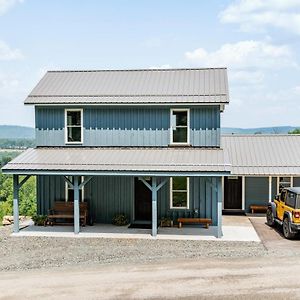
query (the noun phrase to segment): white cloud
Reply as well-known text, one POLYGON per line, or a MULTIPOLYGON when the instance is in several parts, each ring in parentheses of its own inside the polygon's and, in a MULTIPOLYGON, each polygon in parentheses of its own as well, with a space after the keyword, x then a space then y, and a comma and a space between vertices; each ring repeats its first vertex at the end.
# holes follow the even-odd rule
POLYGON ((0 0, 0 15, 6 14, 5 13, 16 5, 16 4, 21 3, 24 1, 22 0, 0 0))
POLYGON ((156 66, 152 66, 148 69, 170 69, 171 67, 171 65, 167 64, 162 64, 164 65, 156 66))
POLYGON ((260 31, 268 27, 275 27, 284 29, 297 34, 300 34, 300 0, 237 0, 228 6, 225 10, 220 13, 220 20, 224 23, 234 23, 239 24, 242 31, 260 31))
POLYGON ((4 41, 0 41, 0 61, 5 61, 16 60, 24 58, 23 54, 22 54, 21 50, 17 49, 11 49, 8 44, 7 45, 4 41))
POLYGON ((216 51, 209 52, 203 48, 199 48, 185 53, 185 58, 193 64, 211 67, 222 67, 226 66, 230 68, 238 69, 253 68, 269 68, 274 69, 284 67, 294 67, 298 65, 293 60, 293 53, 287 45, 274 45, 268 42, 249 40, 233 43, 228 43, 223 45, 216 51))
POLYGON ((248 86, 251 85, 259 85, 263 83, 265 76, 265 74, 261 71, 252 71, 241 70, 237 71, 231 71, 230 74, 229 80, 234 83, 237 84, 243 84, 244 86, 245 82, 246 82, 248 86))

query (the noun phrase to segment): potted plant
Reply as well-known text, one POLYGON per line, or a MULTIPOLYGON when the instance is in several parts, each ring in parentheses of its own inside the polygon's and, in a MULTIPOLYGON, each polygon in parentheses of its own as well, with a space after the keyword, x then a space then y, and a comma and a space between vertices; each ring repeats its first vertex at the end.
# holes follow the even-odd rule
POLYGON ((124 226, 129 224, 127 223, 129 223, 127 218, 125 214, 117 214, 113 217, 112 222, 112 224, 118 226, 124 226))
POLYGON ((45 215, 34 215, 32 218, 33 222, 34 220, 34 225, 39 226, 46 226, 47 220, 47 216, 45 215))
POLYGON ((162 218, 160 223, 161 227, 173 227, 173 219, 172 221, 170 217, 164 217, 162 218))

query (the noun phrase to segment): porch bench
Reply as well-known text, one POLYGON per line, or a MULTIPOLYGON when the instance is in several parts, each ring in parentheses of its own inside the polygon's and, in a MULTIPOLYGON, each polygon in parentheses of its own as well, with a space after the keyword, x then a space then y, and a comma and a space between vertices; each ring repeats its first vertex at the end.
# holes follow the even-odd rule
MULTIPOLYGON (((47 217, 48 219, 48 223, 51 225, 58 224, 57 221, 58 219, 67 220, 74 219, 74 202, 56 201, 52 209, 50 209, 47 217)), ((80 215, 79 215, 81 226, 85 226, 87 222, 87 217, 88 213, 87 204, 86 202, 81 202, 79 203, 79 207, 80 215)))
POLYGON ((267 210, 267 206, 261 205, 250 205, 250 209, 252 214, 254 214, 256 212, 260 212, 265 213, 267 210))
POLYGON ((178 218, 178 227, 181 228, 182 226, 182 224, 201 224, 205 225, 205 228, 209 228, 209 224, 210 225, 212 224, 212 220, 208 218, 178 218))

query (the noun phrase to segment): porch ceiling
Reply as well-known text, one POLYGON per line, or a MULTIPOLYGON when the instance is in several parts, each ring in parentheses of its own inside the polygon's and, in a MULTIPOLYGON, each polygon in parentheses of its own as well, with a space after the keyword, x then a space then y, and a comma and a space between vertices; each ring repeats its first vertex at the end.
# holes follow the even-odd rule
POLYGON ((226 153, 223 149, 180 148, 175 148, 41 148, 29 149, 2 168, 4 173, 19 174, 61 174, 70 175, 74 174, 91 175, 154 175, 166 176, 170 175, 201 176, 207 175, 216 176, 222 176, 230 173, 230 165, 226 153))

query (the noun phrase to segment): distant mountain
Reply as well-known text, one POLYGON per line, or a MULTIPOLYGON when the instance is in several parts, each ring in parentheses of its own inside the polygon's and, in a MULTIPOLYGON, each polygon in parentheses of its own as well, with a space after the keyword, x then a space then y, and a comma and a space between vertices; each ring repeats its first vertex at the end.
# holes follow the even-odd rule
POLYGON ((287 134, 288 132, 298 128, 300 128, 300 125, 299 127, 287 126, 279 126, 277 127, 271 127, 251 128, 235 128, 225 127, 221 128, 221 133, 224 134, 287 134))
POLYGON ((18 138, 27 139, 34 139, 35 137, 35 132, 34 128, 22 126, 8 125, 0 125, 0 138, 3 139, 20 139, 18 138))

